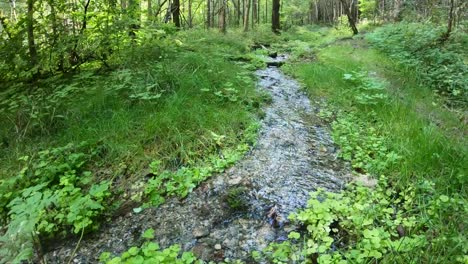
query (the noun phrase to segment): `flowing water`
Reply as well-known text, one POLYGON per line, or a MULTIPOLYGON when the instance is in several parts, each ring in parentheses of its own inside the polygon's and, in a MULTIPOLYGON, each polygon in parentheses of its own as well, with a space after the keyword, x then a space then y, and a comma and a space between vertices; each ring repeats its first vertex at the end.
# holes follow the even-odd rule
MULTIPOLYGON (((205 260, 221 261, 226 258, 249 260, 249 252, 266 247, 269 242, 287 240, 287 232, 296 228, 287 221, 287 215, 306 205, 308 193, 320 187, 332 191, 341 189, 348 179, 349 171, 346 165, 337 159, 336 149, 325 126, 317 118, 318 107, 310 102, 296 81, 284 75, 279 68, 274 66, 257 71, 258 81, 258 88, 266 91, 271 94, 272 102, 266 109, 256 146, 240 161, 236 165, 202 184, 183 200, 172 198, 158 208, 146 209, 138 215, 132 212, 118 217, 102 227, 100 231, 82 241, 74 258, 74 263, 96 263, 99 256, 104 250, 118 255, 130 247, 140 244, 141 233, 150 228, 155 230, 156 241, 164 248, 177 243, 185 250, 191 250, 199 257, 205 260)), ((51 263, 62 263, 67 260, 76 245, 77 241, 71 241, 49 253, 47 257, 51 263)), ((283 62, 285 56, 272 59, 277 62, 283 62)))

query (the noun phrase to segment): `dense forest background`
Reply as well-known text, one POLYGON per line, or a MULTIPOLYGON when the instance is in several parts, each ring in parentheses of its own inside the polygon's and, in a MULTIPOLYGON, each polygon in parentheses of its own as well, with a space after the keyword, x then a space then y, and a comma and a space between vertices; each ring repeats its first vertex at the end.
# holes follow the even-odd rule
MULTIPOLYGON (((248 261, 274 263, 411 263, 467 263, 467 169, 468 36, 467 32, 468 2, 461 0, 100 0, 0 0, 0 263, 71 263, 85 241, 118 215, 143 214, 150 208, 157 208, 171 198, 182 200, 211 176, 221 173, 241 159, 255 145, 266 107, 272 103, 271 95, 259 89, 255 71, 270 66, 281 66, 281 71, 298 81, 316 109, 316 124, 330 131, 340 159, 349 163, 353 176, 374 182, 370 188, 351 184, 341 194, 316 192, 308 206, 290 220, 302 228, 291 232, 284 243, 273 243, 261 252, 251 252, 248 261), (68 240, 77 242, 67 256, 54 261, 49 253, 68 240), (282 54, 287 54, 287 62, 275 61, 282 54)), ((113 252, 93 257, 96 263, 138 263, 142 259, 152 263, 200 263, 197 257, 176 246, 161 250, 154 242, 154 231, 146 230, 139 243, 125 252, 113 252)), ((224 197, 227 210, 242 210, 250 185, 228 190, 224 197)))
POLYGON ((272 23, 273 30, 287 29, 294 25, 302 25, 316 23, 325 23, 333 25, 345 22, 340 18, 346 15, 354 32, 357 33, 356 25, 361 19, 376 23, 400 21, 404 18, 409 18, 414 21, 430 21, 440 24, 447 24, 447 35, 466 18, 466 2, 457 0, 437 1, 370 0, 358 1, 343 0, 323 1, 299 1, 289 0, 284 2, 263 0, 199 1, 142 1, 138 0, 118 1, 22 1, 13 0, 0 2, 1 33, 3 42, 1 50, 2 62, 0 70, 2 82, 14 79, 36 77, 40 75, 71 71, 85 63, 95 62, 108 67, 113 63, 112 59, 129 46, 142 44, 148 40, 153 40, 168 32, 173 32, 179 28, 219 28, 223 33, 229 28, 242 27, 245 32, 262 24, 272 23))

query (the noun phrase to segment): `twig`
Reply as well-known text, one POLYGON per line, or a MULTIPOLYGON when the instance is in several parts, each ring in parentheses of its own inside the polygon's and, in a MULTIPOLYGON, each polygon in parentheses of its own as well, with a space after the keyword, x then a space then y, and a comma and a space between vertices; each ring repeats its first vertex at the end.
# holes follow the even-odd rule
POLYGON ((83 237, 84 231, 84 226, 81 231, 81 235, 79 240, 70 257, 69 262, 68 260, 67 264, 71 264, 74 257, 80 245, 81 241, 83 237))

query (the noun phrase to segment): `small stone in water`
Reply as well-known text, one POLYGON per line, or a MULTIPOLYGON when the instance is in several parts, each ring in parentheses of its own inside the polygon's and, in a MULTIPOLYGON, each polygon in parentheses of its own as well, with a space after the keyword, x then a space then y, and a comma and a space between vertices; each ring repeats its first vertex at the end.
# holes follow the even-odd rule
POLYGON ((213 247, 217 250, 221 250, 222 248, 223 247, 219 244, 217 244, 213 247))
POLYGON ((209 230, 206 228, 202 227, 198 227, 194 229, 192 233, 195 238, 199 238, 204 237, 209 235, 209 230))

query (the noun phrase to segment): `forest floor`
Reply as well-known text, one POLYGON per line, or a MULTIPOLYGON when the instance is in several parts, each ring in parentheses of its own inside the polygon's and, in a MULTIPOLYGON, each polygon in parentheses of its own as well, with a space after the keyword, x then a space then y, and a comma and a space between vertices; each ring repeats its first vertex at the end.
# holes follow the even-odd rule
MULTIPOLYGON (((0 149, 5 166, 0 169, 6 175, 23 168, 17 179, 0 187, 13 193, 13 185, 21 195, 5 196, 0 200, 10 210, 9 215, 20 215, 10 201, 25 200, 37 191, 34 187, 40 180, 18 185, 28 175, 46 179, 38 191, 45 193, 56 193, 76 199, 67 202, 73 205, 82 201, 78 193, 100 204, 76 213, 68 203, 53 208, 48 218, 38 213, 41 225, 48 224, 41 235, 45 242, 35 256, 51 263, 133 263, 156 256, 171 264, 181 256, 186 264, 195 260, 179 252, 192 251, 195 257, 207 261, 261 263, 292 263, 308 260, 320 263, 340 263, 344 258, 351 263, 409 263, 415 259, 422 263, 454 263, 466 259, 466 238, 463 233, 466 213, 467 113, 461 108, 448 108, 443 98, 422 86, 410 69, 405 68, 370 46, 364 35, 353 37, 343 30, 313 27, 293 29, 280 37, 260 32, 247 35, 238 32, 225 35, 209 32, 205 38, 194 38, 197 33, 181 32, 172 37, 183 45, 167 45, 167 50, 155 51, 150 47, 143 56, 157 58, 142 65, 132 63, 110 75, 95 76, 86 71, 74 79, 65 78, 59 91, 65 90, 71 101, 57 106, 57 114, 66 118, 44 115, 54 130, 43 131, 40 137, 29 135, 29 127, 15 134, 8 130, 0 130, 4 143, 0 149), (35 154, 40 149, 63 145, 68 142, 77 144, 35 154), (86 226, 68 216, 85 214, 86 226), (75 191, 68 193, 68 181, 62 182, 63 173, 75 191), (77 86, 89 86, 84 95, 77 86), (74 236, 62 230, 73 228, 74 236), (84 139, 87 145, 77 145, 84 139)), ((1 228, 5 238, 18 231, 1 228)), ((48 124, 38 123, 37 132, 48 124)))

